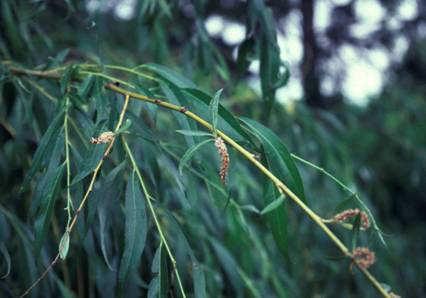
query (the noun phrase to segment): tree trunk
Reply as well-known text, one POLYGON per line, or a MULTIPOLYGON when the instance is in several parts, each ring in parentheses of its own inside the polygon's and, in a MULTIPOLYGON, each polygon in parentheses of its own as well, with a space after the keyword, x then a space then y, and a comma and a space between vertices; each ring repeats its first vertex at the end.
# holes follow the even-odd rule
POLYGON ((314 26, 313 22, 314 18, 314 7, 315 1, 311 0, 301 0, 301 4, 300 8, 302 15, 303 43, 304 54, 303 55, 303 59, 301 67, 302 81, 305 99, 308 105, 315 107, 319 107, 323 105, 322 97, 321 96, 319 86, 318 63, 318 51, 317 42, 315 36, 314 26))

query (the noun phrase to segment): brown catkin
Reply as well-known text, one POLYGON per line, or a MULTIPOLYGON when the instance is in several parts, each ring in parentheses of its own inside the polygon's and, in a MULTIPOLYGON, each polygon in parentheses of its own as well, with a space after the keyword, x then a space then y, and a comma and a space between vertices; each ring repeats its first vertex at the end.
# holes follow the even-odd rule
POLYGON ((225 143, 222 138, 218 137, 215 140, 215 146, 221 159, 221 163, 220 170, 219 174, 220 178, 225 185, 226 182, 226 178, 229 166, 229 162, 230 162, 228 151, 225 143))
POLYGON ((107 131, 102 133, 96 138, 94 138, 92 137, 90 142, 93 144, 104 144, 109 143, 113 140, 115 135, 114 133, 110 131, 107 131))
POLYGON ((366 247, 358 247, 354 249, 352 253, 353 261, 357 264, 362 268, 366 269, 368 268, 375 263, 376 258, 375 257, 375 253, 371 251, 366 247))
POLYGON ((363 211, 359 210, 361 209, 355 208, 357 209, 349 209, 345 210, 342 212, 335 215, 333 219, 337 222, 343 222, 358 215, 359 213, 361 225, 361 229, 364 230, 368 229, 370 227, 370 223, 368 215, 363 211))

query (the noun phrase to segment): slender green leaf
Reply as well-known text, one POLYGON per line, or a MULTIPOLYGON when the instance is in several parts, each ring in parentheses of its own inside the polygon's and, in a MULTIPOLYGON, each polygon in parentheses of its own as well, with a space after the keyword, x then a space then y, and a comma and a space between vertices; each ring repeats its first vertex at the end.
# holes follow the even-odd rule
POLYGON ((31 203, 29 213, 31 218, 35 215, 40 206, 46 198, 45 189, 46 191, 47 186, 54 178, 56 174, 56 171, 61 162, 61 157, 63 153, 64 143, 63 133, 61 133, 57 136, 56 140, 52 140, 52 142, 55 141, 54 147, 50 154, 48 167, 41 177, 36 186, 34 194, 31 203))
POLYGON ((209 107, 213 130, 214 134, 216 131, 217 124, 218 118, 218 110, 219 102, 223 89, 221 89, 216 92, 211 101, 209 107))
POLYGON ((279 197, 267 205, 260 213, 262 215, 263 215, 270 212, 274 210, 283 204, 285 198, 283 194, 282 193, 279 197))
POLYGON ((193 267, 193 271, 192 273, 193 277, 194 293, 194 297, 197 298, 205 298, 207 297, 206 288, 206 282, 204 273, 203 269, 198 262, 193 262, 192 269, 193 267))
POLYGON ((147 232, 147 218, 145 210, 145 203, 139 185, 137 181, 135 172, 133 171, 129 179, 126 190, 125 207, 124 211, 125 215, 125 225, 124 246, 124 250, 120 265, 118 276, 119 280, 119 293, 123 291, 128 277, 129 273, 134 270, 139 266, 141 256, 143 252, 145 244, 147 232))
POLYGON ((74 185, 79 182, 90 174, 96 167, 103 157, 105 151, 107 146, 107 144, 97 144, 95 145, 91 145, 93 146, 93 150, 88 152, 86 157, 84 158, 82 168, 78 173, 73 179, 71 185, 74 185))
POLYGON ((33 158, 32 164, 24 180, 22 188, 25 189, 28 184, 32 179, 37 171, 49 160, 51 152, 56 144, 56 139, 62 128, 64 111, 62 108, 61 110, 52 121, 45 133, 41 139, 33 158))
MULTIPOLYGON (((168 99, 171 103, 183 106, 188 107, 189 103, 180 89, 178 89, 175 85, 162 83, 160 85, 162 90, 168 99)), ((186 116, 179 113, 174 113, 174 116, 177 120, 181 129, 188 130, 197 130, 197 126, 194 122, 189 120, 186 116)), ((185 136, 188 145, 191 146, 195 144, 194 138, 190 136, 185 136)))
POLYGON ((162 298, 166 298, 170 296, 168 294, 170 286, 169 273, 169 269, 168 258, 167 253, 164 247, 164 245, 160 245, 160 250, 159 271, 159 297, 162 298))
POLYGON ((262 144, 268 164, 269 169, 283 181, 288 184, 289 188, 299 196, 302 200, 306 202, 304 191, 303 181, 290 153, 283 143, 281 141, 277 135, 268 128, 253 120, 246 118, 241 119, 247 127, 254 133, 262 144))
MULTIPOLYGON (((87 223, 88 228, 92 225, 95 218, 96 212, 98 212, 100 224, 103 223, 100 217, 101 209, 107 208, 106 204, 110 203, 110 205, 119 194, 120 190, 121 189, 117 186, 121 184, 121 176, 119 175, 126 166, 126 162, 124 161, 110 171, 105 177, 101 177, 97 180, 100 182, 100 187, 94 189, 93 194, 91 198, 88 202, 87 223), (104 201, 104 205, 102 204, 104 201)), ((106 217, 106 215, 103 216, 106 217)))
MULTIPOLYGON (((0 210, 5 216, 15 231, 20 240, 20 245, 23 249, 23 254, 21 255, 24 261, 23 271, 18 272, 19 275, 23 274, 27 283, 31 282, 37 278, 38 274, 35 262, 35 259, 31 250, 33 240, 24 224, 16 215, 12 213, 7 210, 0 204, 0 210)), ((34 297, 36 297, 38 292, 37 287, 32 292, 34 297)))
POLYGON ((130 119, 126 119, 122 126, 116 131, 116 134, 118 134, 122 133, 126 131, 130 128, 132 124, 132 120, 130 119))
POLYGON ((114 271, 114 269, 109 260, 107 249, 108 243, 106 243, 110 240, 108 236, 108 232, 106 230, 106 226, 107 226, 106 222, 107 220, 105 212, 102 208, 98 213, 99 223, 99 229, 100 239, 101 251, 105 262, 110 271, 114 271))
POLYGON ((65 232, 61 238, 59 245, 59 254, 61 259, 64 260, 66 257, 68 253, 69 247, 70 236, 68 231, 65 231, 65 232))
POLYGON ((50 57, 50 61, 49 66, 51 67, 55 67, 61 64, 66 60, 64 59, 68 56, 70 49, 68 48, 65 49, 60 51, 55 57, 51 58, 50 57))
POLYGON ((196 144, 187 150, 182 157, 179 163, 178 170, 179 168, 179 173, 182 175, 183 168, 189 161, 197 150, 198 150, 204 145, 208 143, 213 141, 212 139, 208 139, 196 144))
POLYGON ((144 64, 142 67, 156 74, 159 78, 171 83, 175 85, 180 88, 196 88, 195 84, 190 80, 186 78, 174 70, 171 69, 165 66, 152 63, 148 63, 150 64, 144 64))
POLYGON ((47 233, 48 227, 53 214, 54 207, 55 201, 59 191, 60 182, 65 168, 65 164, 63 164, 56 169, 54 177, 48 184, 45 191, 45 198, 42 202, 40 207, 39 214, 35 222, 36 237, 34 245, 36 254, 39 253, 47 233))
POLYGON ((239 46, 238 49, 237 57, 237 61, 236 61, 239 74, 241 75, 242 74, 246 71, 254 57, 256 47, 255 46, 255 41, 253 37, 254 36, 251 36, 243 41, 239 46))
POLYGON ((172 213, 166 211, 164 217, 168 219, 167 223, 170 225, 171 232, 170 234, 176 236, 177 240, 176 242, 180 244, 186 254, 190 257, 191 261, 192 268, 193 274, 193 285, 196 298, 200 297, 204 297, 204 294, 206 290, 205 279, 204 272, 200 266, 190 245, 182 229, 172 213), (197 293, 199 293, 199 297, 197 293))
POLYGON ((243 210, 251 212, 256 214, 260 214, 261 212, 253 205, 242 205, 240 206, 239 206, 241 210, 243 210))
POLYGON ((227 276, 230 283, 236 293, 241 294, 243 290, 243 283, 237 269, 238 265, 234 258, 226 248, 221 244, 212 238, 210 242, 213 248, 219 262, 224 271, 227 276))
POLYGON ((214 136, 210 133, 201 131, 183 130, 176 130, 176 132, 177 132, 184 135, 191 136, 207 136, 211 137, 214 136))
POLYGON ((60 80, 60 85, 61 93, 64 94, 67 92, 67 89, 70 83, 77 68, 76 65, 69 65, 66 69, 61 79, 60 80))
POLYGON ((62 298, 74 298, 76 297, 72 290, 69 289, 60 278, 58 278, 56 274, 52 274, 53 276, 53 278, 58 286, 58 288, 60 292, 62 298))
MULTIPOLYGON (((273 210, 264 214, 271 230, 275 241, 279 249, 283 256, 287 256, 288 250, 288 236, 287 217, 286 206, 284 205, 283 208, 276 208, 273 210)), ((264 200, 266 204, 270 204, 278 201, 278 199, 281 195, 278 191, 273 183, 269 181, 265 182, 264 196, 264 200)), ((284 201, 280 204, 285 204, 285 201, 284 201)))
POLYGON ((90 93, 92 89, 94 84, 97 79, 95 76, 89 75, 88 76, 84 78, 78 90, 78 96, 84 101, 90 93))
POLYGON ((150 298, 157 298, 158 296, 160 283, 159 278, 160 277, 156 276, 150 281, 148 289, 148 293, 147 297, 150 298))
MULTIPOLYGON (((241 126, 238 120, 234 117, 235 116, 220 104, 219 103, 218 109, 218 113, 221 118, 224 119, 227 124, 236 132, 247 141, 251 142, 251 138, 247 133, 241 126)), ((208 106, 212 100, 212 96, 211 96, 204 92, 197 89, 186 88, 182 91, 188 95, 190 99, 196 100, 208 106)))

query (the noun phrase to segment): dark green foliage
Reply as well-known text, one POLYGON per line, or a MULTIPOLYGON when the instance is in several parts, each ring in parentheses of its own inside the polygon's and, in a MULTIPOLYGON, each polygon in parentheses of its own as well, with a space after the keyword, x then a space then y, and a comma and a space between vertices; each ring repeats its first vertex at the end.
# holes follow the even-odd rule
POLYGON ((137 179, 135 171, 133 171, 127 185, 124 212, 126 219, 125 223, 124 242, 124 251, 120 263, 120 267, 118 275, 119 282, 118 285, 119 291, 123 291, 126 282, 129 274, 137 268, 138 268, 141 256, 145 245, 147 229, 147 219, 144 201, 137 179))
POLYGON ((425 292, 420 283, 425 279, 423 230, 426 136, 423 72, 425 43, 416 44, 405 65, 396 71, 393 83, 364 109, 342 104, 327 111, 311 111, 301 103, 285 106, 274 101, 277 89, 287 83, 289 72, 281 58, 276 36, 277 20, 267 1, 250 0, 242 6, 247 32, 245 41, 239 45, 236 61, 207 34, 204 23, 208 1, 195 1, 189 12, 172 1, 143 1, 136 6, 134 20, 118 20, 111 11, 88 13, 85 1, 21 1, 3 0, 0 5, 0 51, 1 55, 0 82, 0 297, 14 297, 23 293, 59 253, 60 259, 53 269, 31 292, 32 297, 181 297, 180 281, 187 297, 370 297, 377 293, 356 270, 349 271, 350 263, 316 225, 262 173, 227 144, 230 160, 227 183, 219 179, 220 157, 213 141, 219 129, 261 162, 322 218, 327 219, 348 208, 359 208, 379 218, 367 232, 360 229, 360 217, 352 218, 350 227, 332 223, 331 228, 348 247, 367 246, 376 252, 379 261, 371 270, 379 281, 391 285, 394 292, 419 297, 425 292), (116 127, 125 97, 103 87, 108 83, 184 108, 212 124, 212 132, 182 113, 131 98, 111 152, 104 157, 107 144, 91 144, 90 139, 116 127), (260 60, 260 96, 252 92, 246 80, 248 66, 255 58, 260 60), (378 225, 386 232, 387 249, 382 245, 378 225), (81 211, 76 213, 89 186, 93 186, 81 211), (31 75, 18 74, 14 67, 35 70, 31 75), (317 169, 295 157, 292 152, 317 164, 317 169), (78 213, 75 228, 68 232, 69 222, 78 213), (93 172, 104 161, 95 181, 91 184, 93 172), (412 65, 418 75, 406 74, 412 65))

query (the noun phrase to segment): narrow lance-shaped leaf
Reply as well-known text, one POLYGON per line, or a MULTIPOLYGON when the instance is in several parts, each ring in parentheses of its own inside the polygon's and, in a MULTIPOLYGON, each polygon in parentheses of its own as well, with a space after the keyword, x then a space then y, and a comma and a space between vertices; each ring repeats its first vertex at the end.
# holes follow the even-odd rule
MULTIPOLYGON (((234 116, 234 115, 225 108, 219 103, 218 108, 218 113, 221 118, 236 132, 247 141, 251 142, 251 138, 247 133, 241 126, 238 120, 234 116)), ((212 97, 206 93, 196 89, 185 88, 187 89, 183 89, 184 93, 188 96, 189 99, 197 101, 204 104, 204 105, 209 106, 212 99, 212 97)))
POLYGON ((306 201, 304 191, 303 182, 299 172, 290 153, 277 135, 272 131, 270 129, 255 121, 247 118, 242 118, 243 123, 254 133, 262 144, 270 170, 287 184, 291 190, 297 194, 303 201, 306 201))
POLYGON ((182 157, 179 163, 178 169, 179 169, 180 174, 182 174, 183 167, 187 164, 197 150, 198 150, 204 145, 212 141, 212 139, 208 139, 196 144, 187 150, 182 157))
MULTIPOLYGON (((163 92, 170 102, 177 105, 188 107, 189 103, 180 89, 173 84, 161 83, 160 86, 163 92)), ((173 115, 179 123, 179 127, 185 130, 196 130, 197 128, 196 124, 192 121, 189 120, 186 116, 179 113, 174 113, 173 115)), ((195 142, 193 138, 189 136, 185 136, 188 145, 191 146, 195 144, 195 142)))
POLYGON ((52 151, 56 143, 56 139, 62 128, 64 111, 62 109, 52 121, 45 133, 41 139, 34 156, 31 167, 28 172, 23 183, 22 189, 25 189, 28 184, 32 179, 37 171, 49 160, 51 151, 52 151))
MULTIPOLYGON (((30 248, 33 240, 31 236, 31 239, 30 239, 25 225, 20 220, 16 215, 8 211, 0 203, 0 212, 3 213, 13 228, 17 236, 20 240, 20 246, 23 250, 23 263, 25 264, 24 269, 21 274, 25 274, 27 282, 33 281, 38 275, 37 269, 35 263, 35 259, 33 254, 30 248)), ((36 298, 38 289, 34 288, 33 294, 36 298)))
POLYGON ((148 288, 148 293, 147 298, 158 298, 159 288, 160 281, 158 276, 155 276, 150 282, 148 288))
POLYGON ((229 281, 235 292, 241 295, 243 288, 243 282, 238 272, 238 265, 233 257, 230 253, 223 245, 216 241, 210 238, 210 242, 213 248, 219 262, 224 271, 227 276, 229 281))
POLYGON ((65 231, 65 232, 62 237, 59 244, 59 254, 61 259, 64 260, 66 257, 68 253, 69 247, 69 242, 70 238, 69 231, 65 231))
POLYGON ((96 79, 94 76, 90 75, 86 77, 85 77, 78 90, 78 95, 83 101, 87 99, 85 98, 89 95, 94 84, 96 79))
POLYGON ((207 297, 206 288, 206 282, 204 272, 202 268, 198 262, 193 261, 193 267, 192 265, 193 271, 193 277, 194 293, 194 297, 197 298, 203 298, 207 297))
POLYGON ((194 83, 185 77, 174 70, 164 66, 152 63, 150 63, 142 66, 142 68, 146 69, 156 74, 161 79, 167 82, 169 82, 180 88, 194 88, 196 87, 194 83))
POLYGON ((35 222, 36 235, 35 244, 35 251, 37 255, 40 251, 41 247, 47 233, 48 227, 53 213, 55 201, 57 196, 61 180, 64 170, 65 164, 63 164, 59 167, 58 167, 52 180, 48 184, 46 188, 45 197, 40 207, 39 214, 35 222))
POLYGON ((167 298, 170 285, 169 274, 169 269, 168 258, 167 253, 164 247, 165 246, 161 244, 160 249, 159 271, 159 297, 162 298, 167 298))
POLYGON ((76 65, 69 65, 66 69, 63 75, 60 80, 60 85, 61 93, 64 94, 66 93, 68 86, 77 68, 76 65))
MULTIPOLYGON (((288 248, 287 218, 286 207, 287 206, 283 206, 279 209, 280 205, 273 209, 264 213, 264 215, 271 230, 275 241, 279 249, 283 256, 287 256, 288 248)), ((264 192, 264 200, 266 204, 272 204, 275 202, 279 201, 280 194, 277 189, 275 185, 271 182, 267 180, 264 192)), ((281 204, 286 204, 283 200, 281 204)))
POLYGON ((106 228, 106 219, 105 210, 103 209, 98 210, 99 226, 100 242, 102 254, 105 262, 109 270, 114 271, 114 269, 109 260, 108 254, 107 251, 107 245, 110 241, 110 239, 108 236, 108 232, 106 228))
POLYGON ((285 198, 283 194, 281 194, 278 198, 274 200, 265 207, 260 213, 262 215, 263 215, 272 211, 279 207, 284 202, 285 198))
POLYGON ((194 296, 197 298, 202 298, 207 297, 206 292, 205 278, 204 271, 200 266, 190 245, 186 237, 179 224, 172 214, 166 210, 165 214, 165 218, 167 219, 170 226, 171 234, 176 235, 177 239, 178 239, 178 243, 181 243, 183 248, 186 253, 190 258, 192 263, 193 278, 194 296))
POLYGON ((175 131, 183 135, 192 136, 207 136, 212 137, 212 134, 207 132, 201 131, 185 130, 177 130, 175 131))
POLYGON ((137 181, 135 172, 133 171, 129 179, 126 190, 125 207, 124 211, 125 215, 125 221, 124 250, 120 265, 118 277, 119 281, 118 288, 120 293, 124 291, 125 284, 130 272, 134 270, 138 267, 145 244, 147 232, 147 220, 144 200, 141 193, 140 187, 137 181))
POLYGON ((213 132, 216 133, 216 130, 218 118, 218 112, 219 100, 222 93, 223 89, 221 89, 217 91, 213 97, 210 103, 209 108, 211 120, 212 122, 213 132))
POLYGON ((84 157, 82 168, 78 174, 73 178, 71 185, 73 185, 79 182, 90 174, 96 167, 99 162, 102 158, 104 154, 107 145, 105 144, 96 144, 98 145, 93 145, 93 150, 89 152, 88 151, 88 155, 85 159, 84 157))
POLYGON ((52 140, 55 144, 49 155, 49 163, 46 170, 43 173, 37 183, 35 190, 33 194, 31 203, 29 211, 30 216, 33 218, 36 212, 46 199, 46 189, 50 182, 54 178, 57 169, 61 162, 61 157, 64 151, 63 133, 61 132, 56 138, 56 140, 52 140))

